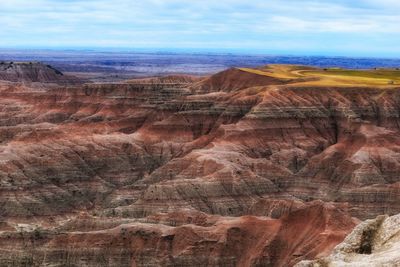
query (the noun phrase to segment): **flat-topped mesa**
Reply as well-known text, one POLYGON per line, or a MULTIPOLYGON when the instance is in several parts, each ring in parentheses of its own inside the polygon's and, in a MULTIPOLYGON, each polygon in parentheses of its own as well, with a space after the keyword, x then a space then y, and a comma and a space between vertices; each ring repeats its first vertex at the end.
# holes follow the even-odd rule
POLYGON ((52 67, 52 66, 37 62, 0 62, 0 80, 11 82, 30 83, 56 84, 63 85, 72 85, 83 84, 85 81, 73 76, 65 75, 60 71, 52 67))

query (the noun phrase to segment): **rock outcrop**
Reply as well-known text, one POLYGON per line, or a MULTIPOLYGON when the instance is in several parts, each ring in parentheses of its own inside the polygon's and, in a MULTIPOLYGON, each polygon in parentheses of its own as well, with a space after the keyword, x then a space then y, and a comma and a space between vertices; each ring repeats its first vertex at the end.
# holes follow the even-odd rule
POLYGON ((400 215, 390 217, 386 216, 380 216, 375 219, 368 220, 358 225, 350 235, 340 244, 336 247, 331 256, 311 261, 303 261, 296 265, 298 267, 340 267, 344 266, 351 267, 363 267, 400 266, 400 256, 399 252, 400 246, 400 215))

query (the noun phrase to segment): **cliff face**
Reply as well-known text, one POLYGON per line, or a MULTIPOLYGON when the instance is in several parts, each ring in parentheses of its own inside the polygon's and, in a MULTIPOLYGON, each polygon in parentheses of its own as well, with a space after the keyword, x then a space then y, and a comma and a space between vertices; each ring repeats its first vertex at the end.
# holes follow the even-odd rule
POLYGON ((199 80, 179 77, 171 77, 157 84, 158 79, 117 84, 95 84, 35 91, 23 85, 5 84, 0 87, 0 207, 0 239, 0 254, 5 266, 36 265, 107 266, 289 266, 301 260, 327 255, 351 230, 359 219, 371 218, 384 213, 394 214, 400 212, 400 198, 398 174, 400 170, 400 91, 393 86, 353 86, 333 85, 307 84, 303 78, 258 77, 256 85, 252 81, 231 90, 229 77, 246 81, 248 72, 235 70, 224 74, 223 86, 215 77, 199 80))
POLYGON ((85 82, 75 77, 66 75, 50 66, 35 62, 22 62, 18 63, 10 62, 0 62, 0 80, 12 82, 29 83, 39 83, 46 84, 53 83, 61 85, 68 85, 81 84, 85 82))

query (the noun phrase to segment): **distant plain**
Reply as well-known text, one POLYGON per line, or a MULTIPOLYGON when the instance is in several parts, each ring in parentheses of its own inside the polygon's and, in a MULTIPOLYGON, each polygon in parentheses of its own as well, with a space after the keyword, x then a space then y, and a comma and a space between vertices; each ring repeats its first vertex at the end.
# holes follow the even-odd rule
MULTIPOLYGON (((357 70, 363 69, 386 68, 392 68, 396 77, 397 73, 394 68, 400 66, 400 59, 380 58, 358 58, 336 57, 255 55, 210 53, 166 52, 143 52, 127 51, 123 52, 111 51, 83 50, 32 50, 0 49, 0 61, 38 61, 51 65, 65 73, 72 74, 100 82, 113 82, 126 79, 175 74, 186 74, 203 76, 215 73, 231 67, 251 68, 271 64, 290 64, 329 68, 325 74, 330 76, 341 73, 335 68, 355 69, 345 74, 358 76, 357 70)), ((387 72, 381 73, 374 71, 373 78, 391 75, 387 72)))

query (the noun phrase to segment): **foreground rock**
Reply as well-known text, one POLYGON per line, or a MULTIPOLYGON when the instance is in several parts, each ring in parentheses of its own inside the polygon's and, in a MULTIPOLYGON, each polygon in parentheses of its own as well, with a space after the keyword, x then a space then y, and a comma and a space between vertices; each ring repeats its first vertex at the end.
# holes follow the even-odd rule
POLYGON ((295 266, 300 267, 365 267, 400 266, 400 215, 390 217, 386 216, 380 216, 375 219, 365 221, 356 227, 352 233, 339 245, 335 248, 332 254, 328 257, 312 261, 303 261, 295 266))
POLYGON ((38 228, 20 228, 17 232, 5 231, 0 234, 1 244, 13 242, 13 247, 0 246, 0 260, 4 266, 22 266, 27 263, 31 266, 195 266, 289 266, 300 260, 326 255, 355 225, 355 221, 344 212, 333 205, 315 202, 290 212, 278 219, 251 216, 233 217, 210 216, 199 212, 188 210, 155 215, 140 220, 92 217, 83 214, 53 230, 45 230, 38 228))

